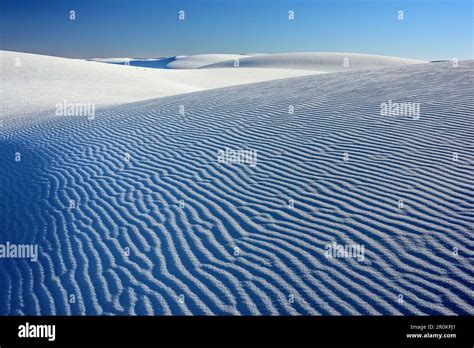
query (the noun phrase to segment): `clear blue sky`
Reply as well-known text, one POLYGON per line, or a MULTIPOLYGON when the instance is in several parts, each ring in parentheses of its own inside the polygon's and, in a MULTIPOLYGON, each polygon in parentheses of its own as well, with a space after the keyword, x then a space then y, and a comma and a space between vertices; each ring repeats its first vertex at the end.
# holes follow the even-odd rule
POLYGON ((473 6, 471 0, 290 0, 43 0, 1 0, 0 23, 1 49, 79 58, 106 57, 153 57, 207 53, 228 53, 324 51, 353 52, 388 55, 431 60, 456 58, 473 59, 473 6), (186 21, 178 21, 178 13, 181 9, 186 11, 186 21), (288 21, 288 10, 295 10, 295 21, 288 21), (76 11, 76 21, 69 21, 69 13, 71 9, 76 11), (404 21, 397 20, 397 10, 404 10, 404 21))

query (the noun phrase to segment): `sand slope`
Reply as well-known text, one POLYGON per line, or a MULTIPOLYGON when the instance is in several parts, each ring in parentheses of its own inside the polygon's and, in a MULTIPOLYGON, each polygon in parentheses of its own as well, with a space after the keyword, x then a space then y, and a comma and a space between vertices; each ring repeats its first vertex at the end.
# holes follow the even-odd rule
POLYGON ((285 71, 274 69, 244 69, 204 70, 146 69, 141 67, 125 66, 73 59, 62 58, 7 51, 0 51, 0 61, 2 69, 1 82, 3 93, 2 97, 3 115, 16 115, 53 109, 55 104, 64 100, 81 103, 95 103, 99 106, 118 104, 222 87, 311 74, 311 72, 300 70, 285 71), (20 67, 14 66, 17 58, 20 62, 20 67))
POLYGON ((2 240, 39 243, 41 254, 37 263, 20 260, 0 260, 0 314, 431 314, 474 314, 472 293, 474 245, 472 239, 474 202, 472 193, 474 104, 472 79, 474 64, 472 60, 454 68, 448 63, 414 65, 366 71, 308 76, 161 98, 101 109, 93 121, 78 117, 55 118, 45 111, 46 119, 33 125, 0 128, 0 227, 2 240), (421 118, 380 116, 379 105, 388 100, 421 102, 421 118), (365 245, 365 260, 325 258, 324 245, 332 243, 365 245), (217 152, 226 148, 258 150, 257 166, 217 162, 217 152), (13 161, 16 152, 22 152, 22 162, 13 161), (74 294, 78 302, 70 304, 69 295, 74 294), (185 115, 178 114, 180 106, 185 105, 185 115), (452 160, 453 151, 459 154, 458 162, 452 160), (294 114, 288 114, 289 105, 294 105, 294 114), (401 198, 405 207, 397 207, 401 198), (69 209, 71 199, 77 204, 69 209))

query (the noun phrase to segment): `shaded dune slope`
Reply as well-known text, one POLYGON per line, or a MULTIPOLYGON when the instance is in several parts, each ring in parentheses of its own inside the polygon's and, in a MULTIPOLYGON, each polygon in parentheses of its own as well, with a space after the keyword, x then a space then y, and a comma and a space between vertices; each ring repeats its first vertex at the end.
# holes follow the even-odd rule
POLYGON ((84 118, 51 118, 0 128, 0 185, 4 199, 0 201, 2 239, 38 243, 41 250, 37 264, 22 260, 0 261, 0 314, 429 314, 474 314, 472 294, 474 249, 473 148, 474 103, 472 81, 474 62, 461 62, 457 69, 443 63, 293 78, 169 97, 100 109, 92 122, 84 118), (421 103, 421 119, 380 116, 380 103, 390 100, 421 103), (217 163, 217 151, 225 148, 258 150, 258 165, 217 163), (325 258, 324 245, 331 243, 365 245, 365 260, 325 258), (22 162, 12 162, 16 151, 22 152, 22 162), (402 210, 396 204, 401 198, 405 202, 402 210), (460 156, 458 161, 451 160, 454 151, 460 156), (295 112, 289 116, 288 107, 293 104, 295 112), (76 295, 76 303, 68 301, 71 294, 76 295), (74 200, 77 207, 69 209, 70 200, 74 200), (343 161, 343 153, 349 153, 349 161, 343 161), (182 104, 186 114, 178 114, 182 104))

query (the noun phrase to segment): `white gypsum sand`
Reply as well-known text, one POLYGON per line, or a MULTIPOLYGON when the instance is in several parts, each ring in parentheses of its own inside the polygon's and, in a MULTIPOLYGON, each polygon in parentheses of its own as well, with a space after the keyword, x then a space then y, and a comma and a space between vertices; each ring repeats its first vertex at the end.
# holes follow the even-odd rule
POLYGON ((275 79, 314 74, 313 72, 303 70, 251 69, 237 69, 233 68, 213 70, 148 69, 140 67, 126 66, 74 59, 63 58, 7 51, 0 51, 2 98, 3 116, 16 115, 47 110, 53 110, 56 103, 66 100, 70 102, 93 103, 98 106, 113 105, 203 90, 275 79))
MULTIPOLYGON (((39 245, 37 262, 11 261, 0 275, 4 291, 0 307, 0 314, 63 315, 231 314, 394 315, 472 315, 472 209, 473 137, 474 107, 472 78, 474 62, 411 64, 291 78, 185 93, 174 84, 176 75, 156 74, 152 71, 97 63, 46 58, 39 62, 24 60, 23 71, 2 63, 2 102, 12 114, 0 132, 0 213, 3 229, 13 236, 33 236, 39 245), (47 106, 59 97, 79 101, 91 98, 101 104, 94 117, 56 117, 47 106), (415 116, 382 111, 383 106, 406 102, 420 104, 415 116), (27 110, 39 121, 11 126, 27 110), (327 255, 328 245, 358 251, 327 255), (166 94, 168 82, 178 94, 151 99, 154 92, 166 94), (142 76, 163 77, 157 85, 142 76), (77 296, 77 304, 70 304, 71 288, 77 296), (127 104, 127 91, 135 100, 127 104)), ((208 88, 189 70, 178 70, 202 88, 208 88)), ((218 80, 226 69, 202 69, 218 80)), ((248 68, 258 74, 261 68, 248 68)))

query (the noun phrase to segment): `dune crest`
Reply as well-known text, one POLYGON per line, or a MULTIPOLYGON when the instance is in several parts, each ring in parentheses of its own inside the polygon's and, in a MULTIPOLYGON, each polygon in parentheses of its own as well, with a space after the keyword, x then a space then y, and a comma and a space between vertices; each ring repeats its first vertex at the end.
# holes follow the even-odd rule
MULTIPOLYGON (((262 54, 249 57, 243 57, 239 59, 239 66, 243 68, 266 68, 289 69, 299 69, 316 71, 321 72, 334 72, 356 70, 378 68, 415 64, 428 63, 425 61, 394 57, 352 53, 316 52, 302 52, 300 53, 262 54)), ((231 67, 235 65, 235 60, 227 60, 229 61, 220 62, 201 67, 205 69, 231 67)))

